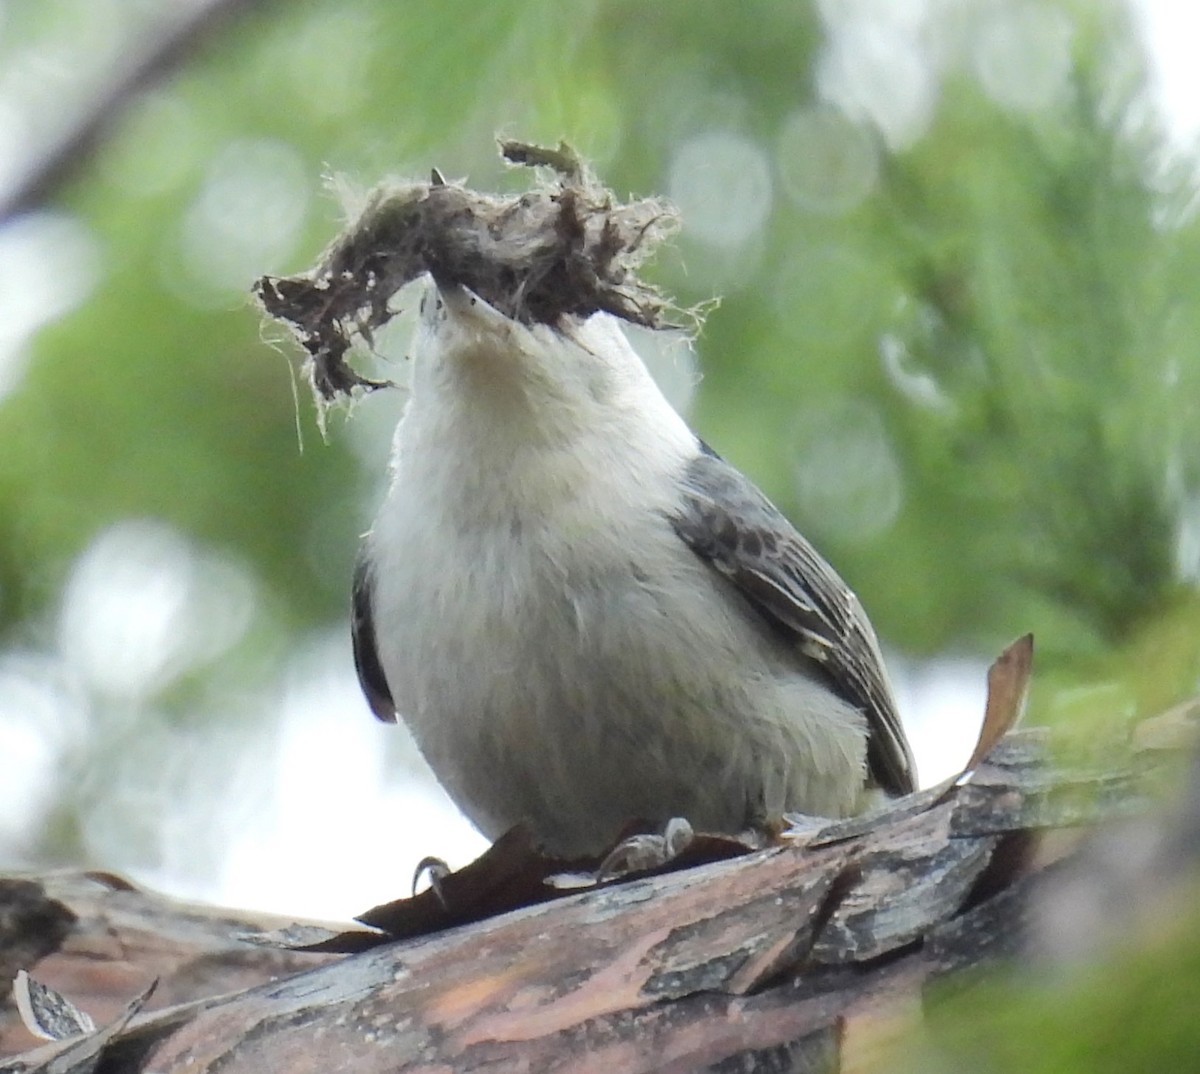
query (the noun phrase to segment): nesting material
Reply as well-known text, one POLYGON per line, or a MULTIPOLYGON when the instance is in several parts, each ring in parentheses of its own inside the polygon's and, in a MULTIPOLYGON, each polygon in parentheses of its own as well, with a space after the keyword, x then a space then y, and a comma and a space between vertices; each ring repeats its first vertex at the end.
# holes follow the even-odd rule
POLYGON ((458 182, 447 182, 436 170, 428 183, 383 183, 372 191, 361 214, 325 251, 312 271, 293 277, 263 277, 254 285, 258 300, 269 315, 288 324, 308 353, 308 370, 319 407, 358 390, 373 390, 387 383, 364 378, 347 363, 347 354, 356 337, 371 347, 373 334, 399 311, 392 300, 405 285, 427 272, 442 284, 463 284, 509 317, 520 322, 554 324, 561 318, 605 311, 627 321, 654 328, 677 327, 674 315, 681 313, 655 287, 638 278, 638 268, 659 243, 677 229, 678 216, 667 203, 653 197, 621 203, 564 142, 554 149, 505 140, 499 149, 507 162, 540 170, 532 190, 509 196, 479 193, 458 182))

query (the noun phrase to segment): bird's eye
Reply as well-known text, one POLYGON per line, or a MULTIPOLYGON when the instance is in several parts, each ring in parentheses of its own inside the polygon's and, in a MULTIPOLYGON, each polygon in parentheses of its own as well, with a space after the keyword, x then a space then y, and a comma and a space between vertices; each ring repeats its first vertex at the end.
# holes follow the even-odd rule
POLYGON ((440 311, 443 307, 443 303, 440 297, 436 301, 436 310, 440 311))

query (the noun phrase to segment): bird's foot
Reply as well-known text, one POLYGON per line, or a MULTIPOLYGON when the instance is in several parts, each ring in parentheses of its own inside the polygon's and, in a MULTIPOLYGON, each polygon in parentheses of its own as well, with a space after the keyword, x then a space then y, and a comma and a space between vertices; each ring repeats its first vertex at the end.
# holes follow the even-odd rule
POLYGON ((630 874, 660 867, 668 863, 684 851, 695 837, 694 830, 686 818, 676 817, 668 821, 661 834, 643 834, 630 837, 622 841, 604 858, 596 872, 597 883, 619 879, 630 874))
POLYGON ((451 873, 451 869, 446 862, 439 858, 431 856, 427 856, 418 863, 414 872, 412 884, 412 895, 416 896, 418 887, 422 879, 427 877, 431 889, 444 909, 448 909, 447 903, 442 886, 442 880, 451 873))

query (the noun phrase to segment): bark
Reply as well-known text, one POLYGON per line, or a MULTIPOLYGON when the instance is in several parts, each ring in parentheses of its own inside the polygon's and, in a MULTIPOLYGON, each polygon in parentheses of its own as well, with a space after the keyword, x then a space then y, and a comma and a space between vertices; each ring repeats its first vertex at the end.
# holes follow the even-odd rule
MULTIPOLYGON (((1131 817, 1169 827, 1180 812, 1155 803, 1162 772, 1179 770, 1180 738, 1191 741, 1198 707, 1193 705, 1168 714, 1132 745, 1109 745, 1096 764, 1052 765, 1043 731, 1009 732, 965 781, 912 795, 880 815, 843 822, 742 857, 597 887, 424 936, 394 940, 364 931, 344 935, 371 947, 345 956, 266 948, 246 941, 243 934, 280 924, 247 915, 188 907, 95 875, 11 878, 0 883, 0 965, 7 974, 21 968, 91 1013, 100 1029, 0 1060, 0 1071, 256 1072, 403 1071, 813 1071, 865 1069, 881 1048, 918 1018, 923 990, 932 981, 1022 954, 1040 943, 1039 910, 1067 876, 1076 884, 1089 859, 1078 847, 1131 817), (146 1010, 111 1021, 156 976, 160 983, 146 1010)), ((21 1047, 10 1012, 0 1046, 21 1047)))

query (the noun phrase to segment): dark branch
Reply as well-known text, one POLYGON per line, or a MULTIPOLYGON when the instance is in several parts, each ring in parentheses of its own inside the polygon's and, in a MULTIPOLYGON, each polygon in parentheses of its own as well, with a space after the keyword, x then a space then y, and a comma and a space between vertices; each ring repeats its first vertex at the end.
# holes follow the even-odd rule
POLYGON ((32 210, 51 199, 92 155, 114 123, 139 94, 178 68, 206 43, 251 9, 262 4, 265 0, 200 0, 181 18, 146 47, 139 56, 131 57, 124 67, 67 131, 33 160, 9 190, 0 196, 0 223, 12 217, 32 210))

